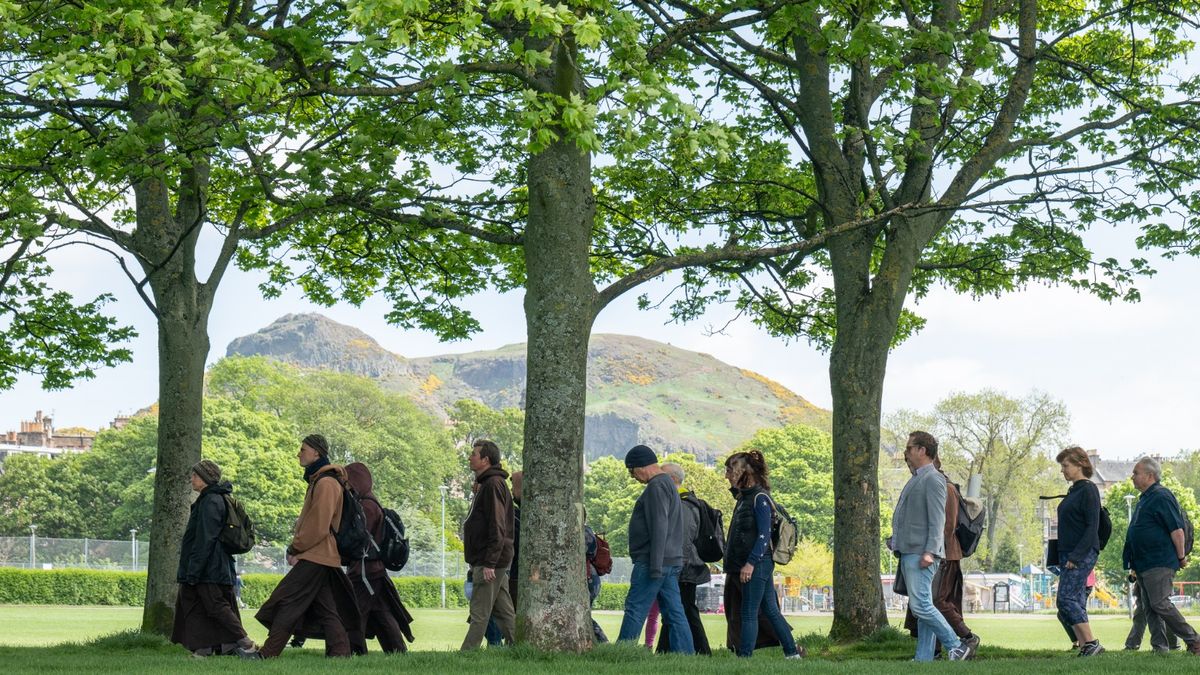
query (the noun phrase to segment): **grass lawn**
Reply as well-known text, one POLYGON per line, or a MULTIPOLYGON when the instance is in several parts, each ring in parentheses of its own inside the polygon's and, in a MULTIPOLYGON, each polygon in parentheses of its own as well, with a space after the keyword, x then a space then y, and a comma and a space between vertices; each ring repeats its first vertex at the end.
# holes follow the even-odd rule
MULTIPOLYGON (((179 672, 248 672, 294 673, 299 668, 322 671, 387 672, 395 671, 528 673, 533 672, 623 673, 628 672, 730 673, 791 671, 855 673, 936 668, 965 668, 973 672, 1006 673, 1020 672, 1161 673, 1200 670, 1200 660, 1186 654, 1156 655, 1145 651, 1134 654, 1120 652, 1129 620, 1119 616, 1094 616, 1093 627, 1100 639, 1114 651, 1096 659, 1080 660, 1066 654, 1067 638, 1051 615, 977 615, 967 621, 984 638, 979 660, 970 664, 911 664, 912 640, 894 634, 849 647, 832 645, 821 636, 829 628, 829 616, 793 616, 788 619, 811 653, 803 664, 782 660, 779 648, 761 651, 752 661, 738 661, 722 649, 713 659, 654 656, 639 648, 606 645, 585 656, 551 656, 520 649, 460 655, 454 652, 466 630, 464 610, 414 610, 416 641, 411 654, 400 656, 373 655, 349 660, 324 660, 317 640, 302 650, 289 649, 279 660, 250 663, 228 658, 189 659, 183 649, 146 636, 100 637, 132 629, 140 622, 140 608, 0 606, 0 661, 4 673, 107 671, 156 673, 179 672)), ((724 619, 718 615, 704 617, 713 646, 724 642, 724 619)), ((621 616, 615 612, 599 612, 598 619, 610 637, 617 633, 621 616)), ((261 642, 266 634, 247 611, 243 617, 252 637, 261 642)))

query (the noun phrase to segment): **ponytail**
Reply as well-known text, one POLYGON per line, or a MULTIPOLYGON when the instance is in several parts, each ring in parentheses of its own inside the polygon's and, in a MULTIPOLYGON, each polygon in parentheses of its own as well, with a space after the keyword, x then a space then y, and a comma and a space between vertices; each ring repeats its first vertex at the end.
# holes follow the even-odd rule
POLYGON ((725 466, 738 472, 736 481, 739 487, 747 487, 750 479, 766 491, 771 491, 768 476, 769 471, 763 453, 757 449, 735 453, 726 460, 725 466))

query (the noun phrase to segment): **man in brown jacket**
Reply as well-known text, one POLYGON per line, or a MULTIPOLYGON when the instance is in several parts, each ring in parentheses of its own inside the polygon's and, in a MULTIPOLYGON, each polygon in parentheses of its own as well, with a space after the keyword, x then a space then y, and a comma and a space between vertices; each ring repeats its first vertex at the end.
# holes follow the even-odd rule
POLYGON ((498 446, 490 440, 479 440, 474 443, 469 459, 470 467, 476 476, 477 490, 463 528, 464 557, 470 568, 474 589, 470 604, 469 629, 460 648, 465 651, 480 648, 489 618, 494 618, 506 642, 512 645, 515 631, 515 613, 508 582, 509 568, 514 555, 514 510, 512 497, 506 482, 509 474, 502 469, 498 446))
MULTIPOLYGON (((944 534, 945 544, 945 555, 935 577, 932 590, 933 603, 955 633, 965 643, 971 641, 977 645, 979 638, 966 626, 962 611, 964 582, 961 566, 963 555, 961 546, 955 533, 959 509, 959 495, 957 487, 946 477, 946 518, 944 534)), ((905 626, 916 637, 916 619, 909 610, 906 614, 905 626)), ((935 458, 934 463, 936 470, 946 476, 941 467, 940 458, 935 458)))
POLYGON ((349 580, 343 571, 335 537, 341 522, 344 483, 347 477, 344 468, 329 462, 327 441, 323 436, 315 434, 303 439, 298 456, 308 487, 292 541, 287 549, 288 563, 293 566, 255 617, 270 630, 259 652, 265 658, 279 656, 291 635, 325 639, 327 656, 349 656, 351 652, 349 632, 360 632, 362 621, 349 580))

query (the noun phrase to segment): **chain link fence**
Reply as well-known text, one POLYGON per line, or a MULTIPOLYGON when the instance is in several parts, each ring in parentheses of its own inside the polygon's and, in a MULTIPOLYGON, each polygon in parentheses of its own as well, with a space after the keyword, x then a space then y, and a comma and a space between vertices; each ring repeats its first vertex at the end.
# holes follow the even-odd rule
MULTIPOLYGON (((63 539, 29 536, 25 537, 0 537, 0 566, 40 569, 56 569, 65 568, 133 571, 146 569, 149 552, 149 542, 139 540, 63 539)), ((282 574, 287 571, 285 549, 281 547, 257 546, 247 554, 235 556, 238 571, 245 574, 266 573, 282 574)), ((443 572, 443 553, 436 551, 411 551, 408 563, 398 576, 441 577, 443 572)), ((468 570, 460 551, 446 551, 444 558, 444 571, 447 579, 466 578, 468 570)), ((633 563, 627 558, 614 558, 612 573, 604 578, 606 582, 628 583, 633 563)))

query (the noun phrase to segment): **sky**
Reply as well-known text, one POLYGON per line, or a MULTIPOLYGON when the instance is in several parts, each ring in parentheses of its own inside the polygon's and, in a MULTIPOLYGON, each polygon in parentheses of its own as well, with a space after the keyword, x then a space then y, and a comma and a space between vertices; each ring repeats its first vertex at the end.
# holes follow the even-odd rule
MULTIPOLYGON (((1195 289, 1200 288, 1200 260, 1185 258, 1158 263, 1159 274, 1138 284, 1143 296, 1141 303, 1107 303, 1065 287, 1036 287, 983 301, 937 289, 912 309, 929 320, 925 329, 893 351, 889 363, 884 400, 884 413, 901 408, 926 411, 950 393, 992 388, 1020 397, 1037 388, 1064 402, 1072 415, 1070 441, 1099 451, 1105 459, 1130 458, 1152 452, 1169 456, 1200 445, 1200 361, 1192 356, 1200 321, 1195 289)), ((140 336, 131 343, 134 362, 99 370, 96 378, 64 391, 44 392, 35 377, 23 377, 12 390, 0 393, 0 431, 12 429, 39 410, 54 416, 56 427, 105 428, 117 414, 128 414, 153 403, 157 395, 156 339, 154 321, 112 259, 88 247, 72 247, 55 260, 55 285, 87 299, 104 290, 117 297, 109 309, 123 323, 135 326, 140 336)), ((268 302, 258 291, 259 276, 231 269, 219 290, 210 323, 210 364, 223 356, 230 340, 263 328, 283 314, 314 311, 367 332, 389 350, 407 357, 491 349, 525 340, 521 293, 487 294, 467 303, 485 328, 470 341, 442 343, 428 333, 401 330, 385 323, 386 301, 374 298, 360 308, 344 305, 323 309, 292 292, 268 302)), ((766 375, 823 408, 831 407, 827 355, 803 342, 784 343, 741 319, 714 336, 709 329, 724 326, 733 313, 719 308, 693 324, 670 324, 666 311, 638 311, 635 292, 607 307, 596 323, 595 332, 642 336, 711 355, 727 363, 766 375)))

